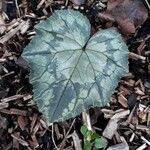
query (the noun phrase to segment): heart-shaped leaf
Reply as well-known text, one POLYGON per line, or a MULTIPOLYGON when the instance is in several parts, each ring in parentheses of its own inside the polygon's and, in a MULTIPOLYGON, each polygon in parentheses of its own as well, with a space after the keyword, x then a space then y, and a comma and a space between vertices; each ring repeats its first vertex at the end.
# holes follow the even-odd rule
POLYGON ((30 80, 33 86, 34 98, 40 111, 42 112, 49 122, 62 121, 69 118, 74 117, 89 108, 96 106, 104 106, 109 100, 118 83, 119 79, 126 73, 128 72, 128 49, 121 37, 121 35, 114 29, 103 30, 98 32, 90 38, 91 27, 87 18, 80 13, 72 10, 59 10, 46 20, 36 25, 36 31, 37 33, 30 43, 24 50, 23 57, 27 59, 31 67, 30 80))

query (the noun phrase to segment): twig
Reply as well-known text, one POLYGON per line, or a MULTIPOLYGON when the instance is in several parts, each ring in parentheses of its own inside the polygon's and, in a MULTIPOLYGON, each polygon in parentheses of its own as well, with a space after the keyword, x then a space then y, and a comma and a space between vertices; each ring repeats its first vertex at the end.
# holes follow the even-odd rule
POLYGON ((131 112, 126 121, 128 123, 130 123, 133 117, 135 110, 136 112, 137 106, 138 105, 135 105, 131 112))
POLYGON ((145 61, 146 59, 146 57, 140 55, 130 52, 129 55, 130 58, 132 59, 145 61))
POLYGON ((67 137, 69 134, 74 124, 76 119, 74 119, 71 125, 64 138, 62 142, 58 145, 61 145, 59 146, 59 150, 63 149, 65 141, 66 141, 67 137))
POLYGON ((135 150, 145 150, 143 149, 147 148, 147 146, 145 142, 143 145, 142 145, 138 148, 135 150))
POLYGON ((149 0, 145 0, 146 3, 150 11, 150 5, 148 1, 149 0))
POLYGON ((141 136, 141 139, 150 146, 150 143, 145 137, 141 136))
POLYGON ((52 141, 56 149, 59 150, 59 149, 56 144, 55 142, 54 135, 54 124, 52 124, 52 141))
POLYGON ((132 134, 129 140, 131 143, 133 141, 135 137, 135 133, 132 133, 132 134))
POLYGON ((41 0, 39 4, 37 6, 37 10, 39 10, 43 4, 44 4, 45 0, 41 0))
POLYGON ((19 99, 24 97, 26 95, 18 95, 20 94, 12 96, 2 99, 1 98, 1 102, 5 103, 11 101, 19 99))
POLYGON ((69 0, 66 0, 65 5, 66 7, 68 4, 69 0))
POLYGON ((19 1, 15 0, 15 3, 19 17, 20 17, 20 12, 18 4, 18 2, 19 1))
POLYGON ((9 76, 15 73, 16 72, 12 71, 8 73, 3 75, 3 76, 0 77, 3 78, 4 78, 9 76))

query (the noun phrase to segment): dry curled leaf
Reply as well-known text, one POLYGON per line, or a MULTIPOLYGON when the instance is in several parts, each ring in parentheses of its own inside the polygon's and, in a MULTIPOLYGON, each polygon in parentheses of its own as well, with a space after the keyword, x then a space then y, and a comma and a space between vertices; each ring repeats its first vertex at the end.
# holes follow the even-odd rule
POLYGON ((137 27, 138 27, 143 24, 148 17, 148 12, 144 5, 142 1, 138 0, 109 0, 107 4, 107 9, 104 13, 100 13, 99 16, 102 19, 114 22, 116 22, 124 34, 129 35, 127 34, 135 33, 137 27))

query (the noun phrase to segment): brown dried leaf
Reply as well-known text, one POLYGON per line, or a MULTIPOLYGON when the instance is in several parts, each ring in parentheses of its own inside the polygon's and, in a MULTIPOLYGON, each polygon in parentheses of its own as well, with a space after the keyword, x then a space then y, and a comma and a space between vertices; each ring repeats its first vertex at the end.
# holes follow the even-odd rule
POLYGON ((113 18, 115 21, 119 26, 123 33, 127 35, 133 33, 135 33, 137 27, 138 27, 144 23, 148 17, 148 12, 144 5, 142 1, 136 0, 109 0, 107 4, 107 9, 104 13, 99 15, 100 18, 103 19, 110 21, 113 21, 113 18))
POLYGON ((114 9, 119 5, 125 1, 123 0, 109 0, 107 4, 107 10, 110 11, 114 9))
POLYGON ((124 34, 129 34, 127 33, 131 34, 129 33, 135 33, 136 29, 134 23, 131 19, 127 18, 125 20, 118 18, 116 18, 116 22, 117 22, 121 29, 124 34))
POLYGON ((110 22, 115 22, 115 21, 114 17, 110 14, 106 12, 102 13, 99 13, 98 16, 100 18, 103 20, 112 21, 110 22))

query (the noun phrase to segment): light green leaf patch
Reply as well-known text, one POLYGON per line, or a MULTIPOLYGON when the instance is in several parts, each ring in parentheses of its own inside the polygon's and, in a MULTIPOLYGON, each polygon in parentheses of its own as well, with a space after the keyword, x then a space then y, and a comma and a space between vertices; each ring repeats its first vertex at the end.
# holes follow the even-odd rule
POLYGON ((46 20, 36 25, 36 35, 25 49, 22 55, 29 63, 31 67, 30 80, 33 86, 34 97, 39 109, 50 123, 57 121, 63 121, 69 118, 74 117, 89 108, 96 106, 105 106, 108 102, 118 83, 121 77, 128 72, 128 49, 121 36, 116 30, 112 28, 99 31, 90 38, 91 26, 87 18, 79 12, 71 10, 60 10, 56 12, 46 20))

